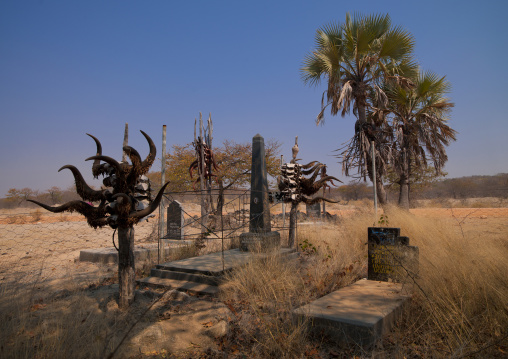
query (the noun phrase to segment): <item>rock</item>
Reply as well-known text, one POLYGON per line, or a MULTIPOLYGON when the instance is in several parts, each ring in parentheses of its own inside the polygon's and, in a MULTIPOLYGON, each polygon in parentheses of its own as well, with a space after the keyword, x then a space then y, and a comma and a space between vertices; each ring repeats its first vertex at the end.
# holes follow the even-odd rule
POLYGON ((175 301, 186 302, 190 300, 191 298, 187 293, 181 292, 177 290, 170 290, 166 293, 165 294, 163 300, 168 300, 175 301))
POLYGON ((157 344, 163 339, 164 333, 160 325, 158 323, 148 327, 136 335, 131 339, 131 345, 135 347, 139 347, 143 353, 145 350, 150 350, 154 347, 153 344, 157 344))
POLYGON ((210 328, 205 331, 205 334, 210 336, 211 337, 216 339, 220 338, 224 336, 228 333, 229 329, 229 325, 228 324, 225 320, 222 320, 210 328))

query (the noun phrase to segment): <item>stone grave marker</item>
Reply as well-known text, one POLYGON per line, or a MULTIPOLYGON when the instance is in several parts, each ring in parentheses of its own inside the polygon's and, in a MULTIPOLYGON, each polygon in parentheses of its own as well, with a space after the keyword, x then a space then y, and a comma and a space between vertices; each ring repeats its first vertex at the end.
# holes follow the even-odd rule
POLYGON ((409 246, 409 237, 400 236, 400 228, 380 227, 368 227, 368 280, 391 281, 399 282, 409 275, 416 275, 418 271, 419 252, 419 248, 415 246, 409 246))
POLYGON ((317 218, 321 217, 321 205, 318 201, 318 203, 312 204, 313 205, 306 204, 306 213, 308 217, 312 217, 317 218))
POLYGON ((173 239, 182 240, 184 239, 184 229, 183 231, 184 223, 183 209, 182 204, 175 200, 170 203, 167 209, 167 234, 165 238, 169 239, 173 239))

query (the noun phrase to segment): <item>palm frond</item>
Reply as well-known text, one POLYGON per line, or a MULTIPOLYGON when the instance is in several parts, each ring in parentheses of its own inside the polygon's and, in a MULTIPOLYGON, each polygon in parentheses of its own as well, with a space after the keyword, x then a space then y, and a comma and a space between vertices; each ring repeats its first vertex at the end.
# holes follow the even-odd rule
POLYGON ((340 96, 337 103, 337 107, 338 109, 342 109, 342 111, 341 115, 344 116, 349 110, 351 101, 353 100, 353 90, 351 85, 351 81, 347 81, 342 87, 340 94, 340 96))

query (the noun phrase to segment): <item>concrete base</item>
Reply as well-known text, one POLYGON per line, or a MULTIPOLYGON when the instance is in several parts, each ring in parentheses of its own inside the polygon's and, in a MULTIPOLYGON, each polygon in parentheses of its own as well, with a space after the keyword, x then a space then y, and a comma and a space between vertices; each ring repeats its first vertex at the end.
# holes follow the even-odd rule
POLYGON ((264 233, 254 233, 250 232, 246 233, 242 233, 240 236, 240 251, 263 252, 270 252, 275 250, 281 246, 280 237, 280 233, 275 231, 264 233))
MULTIPOLYGON (((98 263, 118 263, 118 253, 115 247, 106 247, 104 248, 81 250, 79 260, 98 263)), ((157 260, 158 256, 158 244, 150 244, 148 245, 135 245, 134 252, 135 260, 138 261, 157 260)), ((175 240, 176 243, 169 243, 169 247, 164 248, 165 256, 168 256, 173 249, 183 246, 191 244, 193 241, 187 241, 175 240)), ((166 242, 172 242, 171 240, 166 242)))
POLYGON ((401 284, 366 280, 362 279, 354 284, 340 289, 294 311, 295 315, 309 318, 313 330, 321 331, 340 342, 355 343, 364 347, 372 346, 385 334, 390 331, 397 318, 401 314, 404 303, 409 299, 410 295, 404 292, 401 284))
POLYGON ((271 255, 278 255, 285 257, 294 253, 296 254, 295 250, 291 248, 281 248, 270 253, 262 253, 254 255, 251 253, 234 249, 221 252, 212 253, 200 256, 160 264, 156 266, 159 269, 190 273, 195 273, 213 276, 220 276, 233 269, 246 264, 254 258, 265 258, 271 255))
POLYGON ((298 254, 295 249, 287 248, 280 248, 270 253, 257 253, 241 251, 236 249, 213 253, 200 256, 165 263, 157 265, 151 272, 151 276, 137 281, 140 285, 145 286, 171 288, 200 295, 217 295, 219 292, 219 285, 222 283, 223 275, 228 272, 247 264, 250 261, 256 258, 261 259, 269 258, 272 255, 277 255, 285 259, 289 260, 297 258, 298 254))

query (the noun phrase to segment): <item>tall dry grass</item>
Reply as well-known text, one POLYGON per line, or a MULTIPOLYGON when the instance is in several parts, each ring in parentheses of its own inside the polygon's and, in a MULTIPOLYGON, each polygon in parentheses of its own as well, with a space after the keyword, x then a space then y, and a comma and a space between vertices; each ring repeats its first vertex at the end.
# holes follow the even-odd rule
POLYGON ((490 228, 479 225, 477 221, 463 222, 455 218, 437 219, 419 218, 399 210, 393 210, 388 213, 391 226, 400 227, 402 234, 410 237, 411 244, 420 247, 420 272, 416 282, 418 287, 411 307, 404 317, 403 328, 407 329, 406 334, 399 333, 400 342, 396 346, 396 351, 404 355, 427 355, 449 357, 476 355, 481 358, 493 355, 505 355, 508 321, 508 230, 505 226, 504 233, 494 233, 490 228))
MULTIPOLYGON (((486 357, 506 355, 506 340, 508 332, 508 229, 504 226, 504 233, 494 233, 472 221, 461 221, 456 218, 435 219, 418 217, 395 208, 388 208, 384 215, 390 227, 401 227, 401 235, 408 236, 412 245, 418 246, 420 251, 420 267, 418 277, 407 277, 406 281, 414 287, 414 295, 395 331, 382 342, 375 351, 389 357, 459 357, 463 356, 486 357)), ((295 322, 288 314, 292 309, 346 285, 367 274, 367 227, 379 224, 372 211, 366 207, 360 207, 355 215, 341 221, 338 225, 302 226, 298 227, 298 242, 303 257, 295 263, 273 258, 266 262, 258 261, 231 274, 229 284, 222 297, 244 316, 250 319, 234 334, 244 338, 243 342, 253 347, 231 340, 255 357, 274 357, 287 358, 307 355, 319 348, 317 352, 326 358, 330 345, 307 333, 305 323, 295 322)), ((354 354, 366 355, 361 347, 354 354)), ((342 348, 335 348, 335 353, 342 348)))
POLYGON ((295 358, 316 353, 316 345, 309 339, 312 335, 308 331, 309 326, 306 320, 292 315, 292 310, 345 285, 352 283, 366 273, 362 250, 363 244, 359 240, 351 241, 346 237, 342 236, 335 226, 322 226, 321 228, 301 227, 298 231, 300 258, 296 260, 289 260, 283 257, 276 256, 254 259, 246 265, 230 273, 221 293, 221 298, 237 316, 236 326, 230 332, 230 337, 223 343, 223 350, 234 349, 239 350, 249 357, 266 358, 295 358))
POLYGON ((0 319, 0 340, 2 344, 0 350, 0 357, 7 358, 100 358, 109 345, 105 341, 109 325, 99 311, 91 306, 91 299, 79 292, 68 292, 67 298, 42 297, 30 288, 13 286, 9 288, 2 287, 0 295, 0 306, 1 310, 0 319))
POLYGON ((44 284, 42 283, 32 287, 21 286, 1 287, 0 292, 0 358, 53 358, 57 359, 78 358, 95 358, 100 359, 107 358, 118 349, 114 358, 122 358, 135 356, 130 347, 123 340, 133 325, 144 318, 144 314, 161 295, 151 292, 141 291, 136 294, 136 301, 127 311, 118 308, 118 285, 102 285, 83 288, 75 285, 72 281, 59 283, 60 290, 55 293, 45 293, 41 295, 36 287, 44 284))

